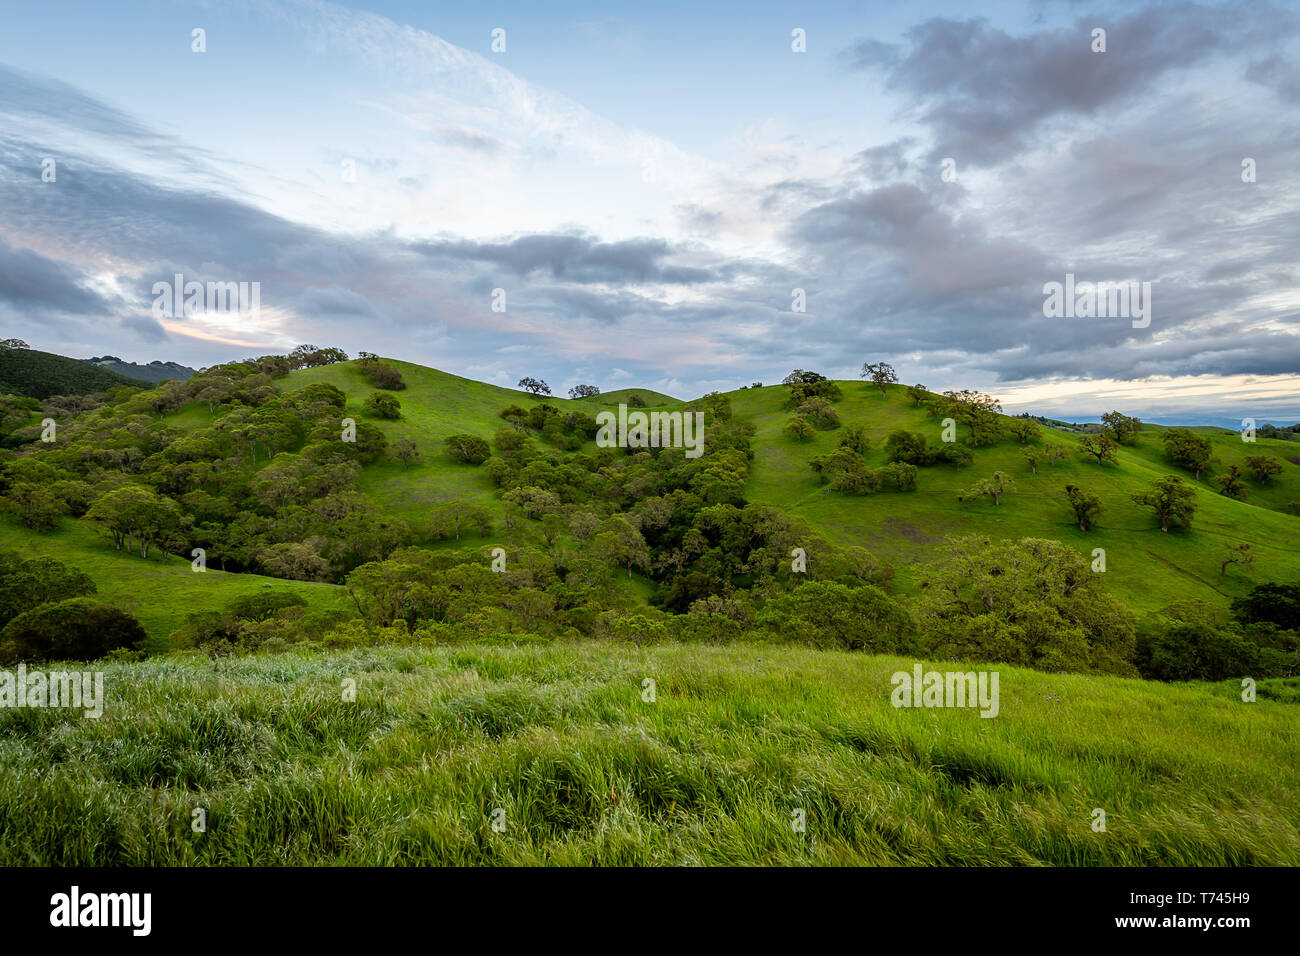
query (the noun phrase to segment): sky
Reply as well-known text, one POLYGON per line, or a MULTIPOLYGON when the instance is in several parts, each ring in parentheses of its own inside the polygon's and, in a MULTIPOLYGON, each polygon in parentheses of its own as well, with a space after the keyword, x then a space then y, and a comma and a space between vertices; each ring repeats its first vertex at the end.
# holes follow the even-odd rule
POLYGON ((890 361, 904 382, 993 393, 1008 411, 1091 420, 1112 407, 1160 423, 1300 422, 1300 3, 764 3, 423 3, 380 0, 358 7, 315 0, 0 4, 0 333, 61 354, 209 365, 309 344, 376 353, 503 385, 534 375, 563 395, 574 384, 649 388, 682 397, 780 379, 794 367, 854 379, 864 362, 890 361), (1151 284, 1147 318, 1046 315, 1046 286, 1074 281, 1151 284), (181 273, 185 281, 258 283, 257 309, 212 302, 161 312, 155 285, 181 273))

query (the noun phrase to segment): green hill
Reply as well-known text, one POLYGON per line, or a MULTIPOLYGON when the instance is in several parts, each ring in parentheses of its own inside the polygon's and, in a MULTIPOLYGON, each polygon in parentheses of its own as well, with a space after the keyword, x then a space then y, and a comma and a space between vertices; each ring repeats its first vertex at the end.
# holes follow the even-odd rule
MULTIPOLYGON (((754 421, 753 460, 745 497, 796 513, 838 544, 861 546, 895 563, 904 591, 921 584, 911 569, 933 545, 954 534, 983 534, 998 538, 1047 537, 1063 541, 1090 556, 1094 548, 1106 549, 1106 584, 1128 605, 1146 611, 1191 598, 1223 606, 1261 580, 1300 580, 1300 518, 1282 511, 1300 506, 1300 466, 1286 459, 1298 453, 1294 443, 1263 439, 1249 445, 1226 429, 1207 429, 1218 468, 1244 464, 1245 457, 1266 452, 1285 462, 1285 471, 1271 488, 1252 483, 1247 502, 1225 499, 1204 477, 1199 486, 1199 510, 1190 533, 1162 533, 1150 510, 1131 503, 1130 495, 1166 473, 1192 477, 1166 461, 1158 427, 1140 431, 1135 445, 1122 447, 1117 463, 1098 466, 1080 457, 1078 436, 1045 429, 1037 444, 1059 442, 1072 450, 1071 460, 1032 473, 1015 438, 975 449, 973 466, 958 471, 948 465, 921 468, 916 491, 855 497, 827 491, 809 465, 813 458, 835 450, 843 429, 819 431, 809 444, 795 443, 781 432, 791 413, 782 406, 789 388, 773 386, 728 392, 734 414, 754 421), (1080 532, 1063 495, 1067 482, 1094 490, 1107 506, 1094 531, 1080 532), (959 503, 958 493, 998 469, 1013 475, 1018 487, 996 507, 989 501, 959 503), (1257 554, 1255 577, 1219 573, 1220 551, 1246 541, 1257 554)), ((423 461, 408 468, 389 462, 368 466, 362 478, 364 490, 396 515, 418 515, 436 502, 465 498, 499 510, 493 485, 478 469, 467 469, 437 454, 442 438, 463 431, 489 438, 503 425, 497 412, 512 402, 528 407, 540 401, 525 393, 474 381, 408 363, 385 360, 400 369, 409 387, 396 394, 402 404, 402 420, 376 423, 390 439, 409 438, 426 451, 423 461)), ((864 424, 873 443, 866 460, 874 467, 885 465, 884 442, 891 430, 906 429, 939 441, 940 425, 908 399, 903 386, 890 386, 888 399, 863 382, 839 382, 844 395, 835 405, 843 424, 864 424)), ((350 362, 291 373, 284 387, 291 390, 321 380, 347 392, 350 411, 359 415, 361 403, 373 390, 350 362)), ((544 399, 555 407, 595 410, 617 392, 586 400, 544 399)), ((683 404, 642 389, 644 398, 664 399, 663 409, 683 404)))
MULTIPOLYGON (((972 464, 920 466, 916 490, 855 496, 830 491, 809 465, 858 424, 870 439, 865 465, 885 468, 888 434, 902 428, 939 444, 941 425, 901 389, 842 382, 835 408, 843 425, 799 443, 786 434, 788 386, 728 392, 731 417, 702 459, 597 450, 580 415, 567 437, 500 416, 506 406, 597 414, 617 392, 586 400, 546 399, 398 361, 400 418, 378 418, 365 405, 376 390, 357 361, 289 371, 276 358, 221 368, 61 418, 58 442, 0 452, 7 514, 0 516, 0 570, 49 557, 92 578, 96 600, 134 614, 148 633, 147 660, 129 651, 100 660, 109 697, 102 721, 55 709, 0 709, 0 863, 110 865, 386 864, 1295 865, 1300 862, 1295 711, 1300 685, 1281 643, 1254 647, 1259 699, 1243 700, 1240 657, 1207 680, 1172 684, 1113 675, 1171 673, 1139 666, 1139 637, 1110 596, 1140 614, 1194 599, 1220 613, 1258 582, 1300 582, 1300 471, 1289 460, 1271 487, 1250 480, 1250 504, 1214 493, 1209 477, 1260 452, 1286 460, 1295 445, 1205 428, 1215 456, 1190 530, 1167 533, 1129 495, 1177 469, 1165 461, 1159 426, 1146 429, 1104 466, 1079 455, 1083 435, 1044 429, 1036 442, 1067 445, 1071 458, 1032 473, 1015 436, 973 449, 972 464), (924 604, 945 537, 1053 538, 1087 560, 1104 548, 1106 573, 1071 582, 1109 628, 1127 629, 1128 655, 1110 672, 1079 655, 1064 665, 1009 666, 1029 629, 991 650, 871 644, 924 604), (772 528, 816 539, 824 577, 731 570, 726 588, 669 615, 663 566, 680 559, 692 534, 697 578, 739 553, 757 565, 772 528), (961 707, 893 708, 890 677, 920 661, 1001 675, 997 720, 961 707), (148 558, 109 539, 114 513, 24 525, 46 490, 83 514, 125 491, 132 528, 175 508, 148 558), (648 487, 673 488, 657 499, 662 529, 680 506, 692 522, 677 555, 659 539, 661 564, 624 562, 619 528, 632 532, 648 487), (484 508, 495 522, 454 542, 429 525, 429 512, 451 500, 484 508), (1080 532, 1061 492, 1068 481, 1096 491, 1107 507, 1094 531, 1080 532), (468 465, 444 455, 442 439, 464 432, 491 442, 494 459, 468 465), (999 469, 1015 478, 1002 502, 959 500, 959 493, 999 469), (379 454, 376 437, 414 442, 422 456, 407 467, 379 454), (519 503, 507 527, 502 490, 550 495, 531 517, 519 503), (1249 542, 1257 565, 1219 575, 1221 553, 1249 542), (848 559, 850 544, 892 563, 892 580, 848 559), (217 567, 267 568, 268 551, 288 577, 217 571, 217 567), (209 829, 201 841, 188 829, 192 807, 208 808, 209 829), (197 541, 210 550, 204 574, 182 557, 197 541), (504 461, 512 440, 534 445, 511 466, 504 461), (489 569, 489 548, 508 549, 510 566, 489 569), (704 536, 742 535, 745 546, 725 549, 704 536), (805 811, 806 835, 791 830, 791 809, 805 811), (340 441, 345 418, 354 418, 358 442, 340 441), (803 523, 732 501, 772 505, 803 523), (489 824, 498 806, 510 824, 503 834, 489 824), (1096 808, 1107 813, 1105 833, 1092 830, 1096 808), (580 542, 574 517, 592 522, 580 542)), ((48 565, 0 587, 13 608, 48 565)), ((1219 648, 1238 631, 1160 648, 1219 648)), ((1185 617, 1142 632, 1179 642, 1185 617)), ((995 563, 996 588, 1025 567, 995 563)), ((668 411, 683 403, 641 390, 668 411)))
MULTIPOLYGON (((401 372, 407 388, 393 394, 402 404, 402 418, 397 421, 371 420, 391 441, 409 437, 422 452, 422 462, 405 469, 398 462, 380 462, 367 466, 362 477, 362 489, 394 514, 410 518, 425 513, 431 504, 456 499, 471 500, 488 506, 498 506, 491 483, 481 472, 450 461, 441 454, 441 440, 456 433, 470 433, 489 439, 504 423, 498 413, 510 403, 527 407, 544 402, 555 405, 594 408, 599 398, 577 401, 555 398, 537 399, 525 392, 479 382, 414 364, 384 359, 401 372)), ((282 387, 292 391, 317 381, 333 385, 348 394, 348 413, 361 419, 363 400, 375 390, 358 371, 355 361, 293 372, 282 387)))
MULTIPOLYGON (((1300 502, 1300 467, 1290 462, 1273 488, 1251 486, 1251 504, 1224 498, 1204 479, 1198 487, 1199 510, 1190 533, 1162 533, 1150 510, 1131 503, 1129 495, 1165 474, 1190 475, 1165 461, 1163 447, 1154 431, 1140 431, 1136 445, 1121 447, 1117 464, 1096 465, 1079 454, 1079 436, 1044 430, 1037 444, 1057 442, 1072 450, 1071 459, 1053 466, 1041 463, 1035 476, 1023 457, 1023 447, 1012 437, 990 447, 974 448, 973 466, 956 471, 949 465, 920 468, 917 491, 857 498, 826 491, 809 466, 812 459, 835 449, 841 431, 819 431, 809 444, 796 444, 781 433, 790 413, 781 407, 785 388, 730 392, 735 412, 756 422, 755 458, 747 495, 799 514, 834 540, 861 546, 899 563, 900 576, 909 587, 919 584, 908 571, 910 563, 921 560, 929 546, 952 534, 983 534, 997 538, 1046 537, 1061 540, 1089 555, 1095 547, 1107 550, 1106 584, 1130 607, 1153 610, 1178 600, 1195 599, 1223 605, 1254 583, 1239 576, 1219 577, 1219 555, 1226 544, 1250 543, 1257 553, 1260 579, 1300 579, 1300 518, 1271 510, 1300 502), (1107 507, 1093 532, 1080 532, 1063 495, 1067 482, 1095 491, 1107 507), (997 470, 1013 475, 1017 488, 995 507, 989 499, 967 503, 958 501, 958 493, 997 470)), ((906 429, 938 441, 940 425, 914 406, 901 386, 891 386, 888 399, 864 383, 840 382, 845 396, 835 405, 844 424, 863 423, 873 442, 866 460, 875 467, 885 464, 884 442, 891 430, 906 429)), ((1293 443, 1263 440, 1247 445, 1234 432, 1211 435, 1215 456, 1225 465, 1242 463, 1249 454, 1295 454, 1293 443)))
POLYGON ((348 607, 345 590, 334 585, 278 579, 259 575, 225 573, 214 568, 197 574, 186 558, 159 553, 144 561, 132 553, 115 551, 87 522, 68 523, 60 530, 35 536, 8 522, 0 524, 0 552, 20 553, 25 558, 52 558, 85 572, 97 585, 96 597, 134 615, 146 629, 153 648, 167 648, 166 638, 194 611, 224 607, 236 599, 270 590, 296 593, 318 610, 343 611, 348 607))
POLYGON ((80 360, 32 349, 0 348, 0 394, 12 394, 44 399, 57 395, 86 395, 121 386, 152 387, 150 382, 129 378, 114 372, 80 360))
POLYGON ((639 396, 645 403, 646 407, 658 407, 679 404, 680 400, 656 391, 640 388, 627 388, 601 393, 596 400, 603 405, 617 405, 621 403, 626 403, 634 396, 639 396))
MULTIPOLYGON (((1016 438, 974 449, 973 465, 958 471, 948 464, 920 468, 917 490, 856 497, 829 491, 809 466, 812 459, 835 449, 844 429, 820 431, 805 445, 793 441, 782 431, 791 413, 783 407, 787 386, 728 392, 734 415, 754 423, 753 458, 744 497, 801 517, 835 544, 860 546, 895 565, 895 589, 906 596, 924 585, 923 565, 948 535, 973 534, 1002 538, 1043 537, 1059 540, 1091 560, 1095 548, 1106 551, 1105 587, 1136 611, 1153 611, 1179 601, 1200 600, 1222 608, 1260 581, 1300 579, 1300 518, 1284 512, 1300 501, 1300 467, 1288 460, 1275 485, 1262 488, 1252 481, 1248 502, 1224 498, 1204 478, 1199 485, 1199 509, 1191 530, 1162 533, 1150 509, 1132 504, 1130 495, 1166 473, 1192 477, 1165 461, 1158 426, 1140 432, 1136 444, 1120 448, 1117 464, 1095 465, 1078 454, 1079 436, 1045 429, 1037 442, 1060 442, 1075 452, 1069 460, 1031 473, 1016 438), (1107 507, 1093 531, 1080 533, 1062 493, 1068 482, 1096 491, 1107 507), (1013 476, 1016 486, 997 507, 988 500, 959 502, 958 493, 998 469, 1013 476), (1224 550, 1248 542, 1257 556, 1254 571, 1219 573, 1224 550)), ((501 520, 504 513, 497 490, 483 470, 451 461, 441 451, 444 437, 467 432, 489 440, 504 424, 498 412, 511 403, 528 408, 543 402, 521 391, 483 383, 409 363, 385 359, 402 373, 407 388, 392 393, 401 401, 401 419, 390 421, 366 417, 361 405, 375 390, 351 362, 293 371, 276 385, 290 393, 314 383, 331 384, 347 394, 347 413, 380 429, 390 442, 407 437, 421 450, 421 459, 407 467, 388 459, 369 464, 361 471, 361 490, 387 513, 418 523, 439 503, 456 500, 478 503, 501 520)), ((891 430, 908 429, 938 442, 939 425, 894 385, 883 399, 878 390, 860 382, 840 382, 844 396, 834 404, 844 425, 863 424, 873 443, 865 458, 873 468, 885 465, 884 442, 891 430)), ((1225 429, 1207 429, 1219 470, 1262 452, 1284 459, 1296 451, 1293 443, 1262 439, 1251 445, 1225 429)), ((162 418, 169 427, 192 431, 218 419, 203 402, 192 402, 162 418)), ((95 575, 114 593, 132 593, 134 586, 117 575, 134 573, 130 557, 118 563, 99 563, 95 575)), ((561 410, 581 409, 593 415, 619 392, 584 400, 544 399, 561 410)), ((142 612, 153 619, 150 632, 162 634, 178 615, 170 601, 166 610, 142 612)), ((89 530, 70 538, 81 549, 94 547, 89 530)), ((645 398, 665 401, 664 409, 682 404, 642 389, 645 398)), ((26 533, 10 525, 6 547, 26 533)), ((544 448, 555 459, 569 457, 562 451, 544 448)), ((148 605, 150 598, 139 596, 134 606, 148 605)))

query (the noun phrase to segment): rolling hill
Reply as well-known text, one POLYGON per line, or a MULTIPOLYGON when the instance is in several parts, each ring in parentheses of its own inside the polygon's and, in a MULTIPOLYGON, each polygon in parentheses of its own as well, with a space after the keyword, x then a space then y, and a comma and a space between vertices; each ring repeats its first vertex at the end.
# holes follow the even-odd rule
MULTIPOLYGON (((1117 464, 1097 466, 1079 457, 1077 434, 1044 430, 1039 442, 1057 441, 1076 451, 1071 460, 1031 472, 1014 437, 974 451, 973 466, 958 471, 947 465, 921 468, 915 492, 853 497, 827 491, 809 465, 812 459, 836 448, 840 430, 821 431, 807 444, 795 443, 781 432, 791 413, 783 408, 787 386, 729 391, 734 414, 754 421, 753 462, 745 496, 801 516, 834 542, 863 547, 896 564, 900 586, 907 592, 922 584, 912 570, 933 545, 954 534, 1055 538, 1089 555, 1095 547, 1106 549, 1106 584, 1128 605, 1146 611, 1191 598, 1223 606, 1261 580, 1300 580, 1300 518, 1283 511, 1300 505, 1300 466, 1288 459, 1298 453, 1295 443, 1261 438, 1251 445, 1224 429, 1206 429, 1219 465, 1242 464, 1248 455, 1268 453, 1285 462, 1285 471, 1271 488, 1252 483, 1247 502, 1223 498, 1205 479, 1199 484, 1198 513, 1191 532, 1162 533, 1150 510, 1131 503, 1129 496, 1165 474, 1191 476, 1165 461, 1159 428, 1143 429, 1134 445, 1121 448, 1117 464), (1084 486, 1098 493, 1107 507, 1093 532, 1080 533, 1062 494, 1067 482, 1084 486), (1014 475, 1017 488, 996 507, 988 501, 959 503, 957 494, 996 469, 1014 475), (1255 578, 1219 573, 1220 551, 1245 541, 1258 553, 1255 578)), ((506 404, 534 405, 540 401, 525 393, 474 381, 408 363, 387 360, 400 369, 409 388, 399 393, 403 418, 376 423, 390 439, 409 438, 425 452, 423 461, 408 468, 385 461, 365 468, 363 489, 395 514, 413 517, 437 502, 461 498, 499 509, 493 486, 485 475, 446 460, 438 451, 443 437, 465 431, 489 439, 503 423, 497 414, 506 404)), ((873 467, 885 465, 884 442, 891 430, 906 429, 939 441, 939 425, 908 399, 903 386, 890 386, 887 400, 864 382, 840 382, 844 397, 835 405, 844 424, 864 424, 873 442, 866 459, 873 467)), ((344 391, 355 414, 372 389, 350 362, 291 373, 284 387, 290 389, 324 381, 344 391)), ((559 409, 582 408, 593 414, 610 398, 606 393, 589 400, 545 399, 559 409)), ((658 408, 682 407, 671 400, 658 408)))
POLYGON ((125 361, 115 356, 101 356, 83 360, 87 363, 132 379, 151 382, 160 382, 166 380, 184 381, 196 374, 196 370, 173 362, 154 361, 146 364, 125 361))
POLYGON ((0 394, 11 394, 43 399, 58 395, 86 395, 121 386, 151 387, 151 382, 130 378, 107 369, 98 367, 76 359, 32 349, 16 349, 0 348, 0 394))
MULTIPOLYGON (((331 644, 254 643, 227 660, 209 645, 139 661, 101 660, 111 694, 103 721, 52 710, 0 708, 0 863, 124 865, 376 864, 1295 865, 1300 859, 1294 720, 1300 677, 1262 677, 1257 702, 1244 703, 1240 681, 1167 683, 1101 674, 1052 673, 994 663, 1003 683, 998 721, 956 707, 920 711, 890 707, 891 673, 916 665, 914 657, 803 647, 753 633, 728 643, 593 638, 576 632, 545 638, 518 632, 418 632, 366 625, 331 637, 331 644), (188 830, 193 806, 208 808, 209 832, 198 842, 188 830), (791 807, 806 811, 806 837, 790 830, 791 807), (512 824, 503 834, 487 822, 498 807, 512 824), (1109 815, 1105 834, 1091 829, 1096 807, 1109 815), (353 680, 355 701, 338 693, 353 680)), ((1169 472, 1156 426, 1102 467, 1075 456, 1032 475, 1015 437, 975 450, 970 467, 922 466, 916 490, 855 497, 826 490, 809 463, 835 448, 844 429, 820 431, 806 444, 787 437, 784 385, 728 392, 733 416, 754 425, 745 498, 793 513, 835 543, 860 546, 894 564, 893 597, 911 597, 926 588, 925 566, 949 534, 1054 538, 1085 556, 1106 550, 1105 588, 1138 613, 1193 599, 1221 608, 1259 581, 1300 581, 1300 518, 1288 513, 1300 490, 1300 468, 1289 461, 1273 487, 1251 486, 1251 503, 1223 498, 1202 480, 1192 529, 1168 534, 1128 496, 1169 472), (1060 493, 1066 481, 1092 488, 1108 506, 1095 531, 1080 533, 1060 493), (958 500, 958 492, 997 469, 1014 475, 1016 486, 1001 502, 958 500), (1254 572, 1218 575, 1219 552, 1245 541, 1259 554, 1254 572)), ((330 384, 347 397, 340 414, 416 444, 423 456, 408 467, 383 459, 360 469, 359 490, 381 513, 419 523, 436 504, 471 501, 502 518, 503 504, 485 469, 449 460, 441 439, 463 432, 494 440, 504 406, 540 404, 528 394, 389 359, 403 375, 399 420, 372 418, 363 405, 374 389, 354 361, 298 370, 275 381, 284 393, 330 384)), ((37 533, 0 516, 0 551, 60 561, 91 576, 100 599, 137 616, 157 653, 186 618, 272 591, 300 597, 317 621, 352 617, 361 604, 347 586, 209 571, 197 575, 181 556, 120 551, 86 518, 37 533)), ((882 394, 860 382, 840 382, 839 418, 867 429, 871 467, 885 465, 884 440, 896 428, 938 438, 939 426, 897 386, 882 394)), ((257 414, 241 405, 190 401, 161 415, 139 414, 111 440, 137 434, 202 445, 211 438, 188 434, 257 414)), ((1219 469, 1261 452, 1284 458, 1295 446, 1207 428, 1219 469)), ((617 601, 646 604, 654 582, 616 574, 617 601)), ((502 539, 493 534, 419 545, 420 556, 451 546, 480 551, 502 539)), ((294 453, 240 464, 221 480, 246 483, 294 453)), ((546 399, 560 410, 606 411, 609 394, 585 400, 546 399)), ((526 522, 511 546, 539 548, 537 522, 526 522)), ((1079 449, 1079 435, 1045 430, 1039 438, 1079 449)), ((634 390, 668 410, 682 404, 647 390, 634 390)))
MULTIPOLYGON (((921 467, 916 491, 856 497, 828 491, 810 467, 811 460, 836 448, 841 430, 819 431, 806 445, 792 441, 781 431, 791 414, 783 407, 787 386, 769 386, 728 392, 734 415, 754 422, 753 459, 745 493, 747 500, 774 505, 805 520, 834 543, 862 547, 895 565, 895 590, 908 595, 925 585, 922 565, 947 536, 971 534, 1000 538, 1043 537, 1059 540, 1090 558, 1096 548, 1106 551, 1105 587, 1139 613, 1192 599, 1223 607, 1261 581, 1300 579, 1300 518, 1285 512, 1300 503, 1300 466, 1286 459, 1296 451, 1294 443, 1263 439, 1246 445, 1236 433, 1206 428, 1218 467, 1242 463, 1247 455, 1266 453, 1285 461, 1285 470, 1271 488, 1252 482, 1248 502, 1223 498, 1203 479, 1198 488, 1199 510, 1191 530, 1162 533, 1150 509, 1133 504, 1129 496, 1165 474, 1186 474, 1165 461, 1158 426, 1143 430, 1134 445, 1121 447, 1117 464, 1095 465, 1078 455, 1032 474, 1014 437, 974 451, 974 464, 959 471, 948 465, 921 467), (1068 482, 1096 491, 1107 507, 1094 530, 1080 533, 1062 494, 1068 482), (988 500, 959 502, 958 493, 998 469, 1014 476, 1015 487, 997 507, 988 500), (1257 557, 1254 572, 1219 574, 1222 551, 1249 542, 1257 557)), ((278 383, 287 392, 320 382, 335 386, 347 395, 347 413, 379 427, 390 441, 408 437, 422 453, 409 468, 389 459, 366 465, 361 474, 361 490, 389 514, 419 522, 437 504, 455 500, 475 502, 501 518, 501 501, 485 472, 450 460, 440 451, 443 438, 467 432, 490 440, 503 423, 498 413, 510 403, 528 407, 541 403, 530 394, 395 360, 384 360, 400 370, 408 387, 395 393, 402 405, 400 420, 365 419, 361 404, 374 390, 351 361, 295 371, 278 383)), ((873 468, 885 464, 884 439, 894 429, 907 429, 937 439, 939 427, 895 385, 886 397, 862 382, 840 382, 844 397, 835 404, 843 424, 863 424, 873 443, 865 458, 873 468)), ((94 572, 111 593, 136 594, 134 558, 103 552, 94 572)), ((191 431, 216 418, 204 403, 193 402, 163 418, 168 426, 191 431)), ((150 632, 162 636, 178 617, 174 604, 151 611, 148 598, 137 595, 131 602, 150 623, 150 632)), ((80 521, 61 537, 78 555, 95 550, 97 540, 90 528, 80 521)), ((544 399, 561 410, 579 408, 594 416, 616 392, 582 400, 544 399)), ((1044 429, 1041 439, 1077 449, 1078 435, 1044 429)), ((25 533, 10 524, 0 545, 13 547, 25 533)), ((57 557, 59 536, 41 547, 57 557)), ((628 389, 648 398, 667 399, 649 390, 628 389)), ((682 407, 671 399, 657 408, 682 407)), ((180 560, 175 573, 188 572, 180 560)))

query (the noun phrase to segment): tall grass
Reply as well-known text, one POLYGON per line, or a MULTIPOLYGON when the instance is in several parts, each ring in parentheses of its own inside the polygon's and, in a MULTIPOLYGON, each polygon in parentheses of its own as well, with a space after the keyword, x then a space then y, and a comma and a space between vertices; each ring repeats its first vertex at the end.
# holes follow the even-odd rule
POLYGON ((1001 711, 993 720, 967 710, 892 709, 889 676, 912 660, 767 646, 629 648, 585 643, 260 655, 220 664, 180 657, 104 666, 109 708, 97 722, 66 711, 0 710, 0 863, 7 865, 469 864, 1300 865, 1300 744, 1296 730, 1296 682, 1262 685, 1258 703, 1244 704, 1232 684, 1171 686, 1000 668, 1001 711), (206 809, 206 833, 191 829, 193 808, 206 809), (1092 831, 1093 808, 1106 811, 1106 832, 1092 831), (655 702, 642 700, 644 678, 655 680, 655 702), (356 680, 356 700, 344 701, 344 680, 356 680), (804 810, 806 832, 793 828, 794 810, 804 810))

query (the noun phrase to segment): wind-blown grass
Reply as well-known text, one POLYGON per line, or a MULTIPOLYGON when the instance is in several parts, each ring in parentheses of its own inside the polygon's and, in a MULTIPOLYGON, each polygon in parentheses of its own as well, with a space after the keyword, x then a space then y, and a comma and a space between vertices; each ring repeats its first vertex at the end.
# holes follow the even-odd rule
POLYGON ((1293 681, 1262 685, 1259 702, 1244 704, 1235 685, 1168 685, 1000 668, 1000 716, 984 720, 974 710, 893 709, 889 676, 912 660, 759 645, 640 648, 584 643, 573 645, 440 647, 258 655, 214 665, 196 657, 104 665, 109 701, 98 722, 66 711, 0 710, 0 863, 7 865, 471 864, 1300 865, 1300 755, 1293 681), (207 831, 190 829, 195 807, 207 810, 207 831), (1106 810, 1106 833, 1092 831, 1093 808, 1106 810), (644 678, 655 680, 656 701, 642 700, 644 678), (356 701, 343 700, 344 680, 356 680, 356 701), (797 808, 806 814, 805 834, 791 827, 797 808), (504 832, 492 827, 495 809, 504 810, 504 832))

